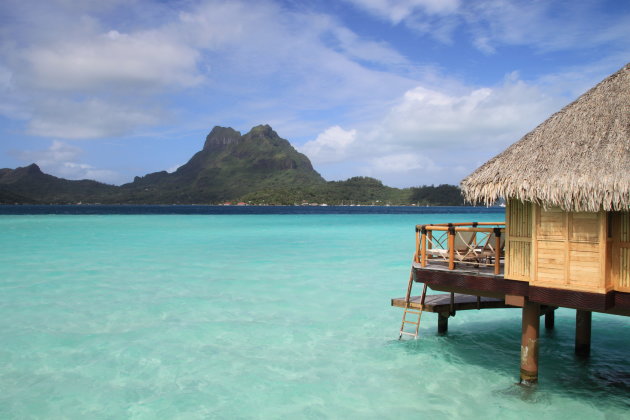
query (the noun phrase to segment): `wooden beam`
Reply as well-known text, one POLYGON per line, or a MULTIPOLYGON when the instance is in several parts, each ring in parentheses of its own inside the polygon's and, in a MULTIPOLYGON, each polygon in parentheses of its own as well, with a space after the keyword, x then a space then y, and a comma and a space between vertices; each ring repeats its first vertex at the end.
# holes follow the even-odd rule
POLYGON ((524 296, 506 294, 505 297, 505 302, 507 305, 519 307, 524 307, 526 299, 524 296))

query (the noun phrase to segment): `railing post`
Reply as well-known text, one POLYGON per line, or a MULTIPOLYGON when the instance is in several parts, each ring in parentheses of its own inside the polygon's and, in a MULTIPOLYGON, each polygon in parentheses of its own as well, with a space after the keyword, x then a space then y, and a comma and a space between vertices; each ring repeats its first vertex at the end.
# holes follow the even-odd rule
MULTIPOLYGON (((427 233, 427 243, 433 245, 433 232, 432 230, 428 230, 427 233)), ((431 259, 431 255, 427 255, 427 260, 430 259, 431 259)))
POLYGON ((499 228, 494 228, 495 238, 495 253, 494 274, 496 275, 500 274, 500 262, 501 248, 500 250, 501 242, 501 229, 499 228))
POLYGON ((427 245, 427 230, 425 226, 422 226, 421 233, 421 265, 422 267, 426 267, 427 263, 427 255, 426 251, 427 245))
POLYGON ((413 258, 413 262, 417 263, 421 263, 420 254, 420 237, 419 232, 420 234, 420 229, 417 224, 415 230, 415 244, 416 244, 414 253, 413 258))
POLYGON ((448 252, 449 256, 448 267, 449 270, 454 270, 455 266, 454 256, 455 252, 455 227, 451 225, 448 228, 448 252))

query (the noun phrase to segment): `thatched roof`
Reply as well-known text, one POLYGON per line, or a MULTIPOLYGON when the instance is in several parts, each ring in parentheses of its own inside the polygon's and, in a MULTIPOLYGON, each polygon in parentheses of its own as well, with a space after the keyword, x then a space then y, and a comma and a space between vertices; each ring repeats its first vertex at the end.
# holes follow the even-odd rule
POLYGON ((493 204, 500 197, 534 202, 547 206, 559 206, 567 211, 630 210, 630 67, 629 63, 552 116, 517 142, 479 168, 460 183, 466 199, 473 203, 493 204))

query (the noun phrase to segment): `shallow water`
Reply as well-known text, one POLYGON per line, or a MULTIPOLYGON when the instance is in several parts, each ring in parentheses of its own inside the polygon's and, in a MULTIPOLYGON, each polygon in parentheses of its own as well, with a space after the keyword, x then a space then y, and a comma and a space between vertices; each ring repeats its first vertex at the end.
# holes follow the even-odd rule
POLYGON ((585 362, 573 357, 574 310, 557 310, 555 331, 541 333, 540 385, 534 390, 517 387, 520 341, 520 311, 513 309, 461 312, 450 320, 448 337, 436 336, 436 315, 424 314, 420 340, 397 341, 401 310, 389 306, 389 298, 404 296, 414 244, 414 224, 465 221, 496 221, 502 214, 443 214, 141 215, 7 215, 0 217, 0 418, 183 418, 399 418, 408 416, 428 418, 522 418, 524 413, 536 418, 605 419, 628 418, 630 381, 627 353, 630 343, 630 323, 627 318, 593 314, 592 358, 585 362))

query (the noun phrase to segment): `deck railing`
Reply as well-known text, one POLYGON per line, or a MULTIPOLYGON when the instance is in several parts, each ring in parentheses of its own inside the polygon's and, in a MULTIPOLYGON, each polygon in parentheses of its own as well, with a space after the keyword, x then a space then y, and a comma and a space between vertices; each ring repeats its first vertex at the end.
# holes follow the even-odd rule
POLYGON ((500 274, 504 249, 505 233, 505 223, 499 222, 473 222, 471 223, 456 223, 421 225, 416 225, 416 252, 414 258, 415 262, 426 268, 429 262, 437 262, 448 265, 448 270, 454 270, 457 264, 464 264, 476 267, 494 267, 494 274, 500 274))

